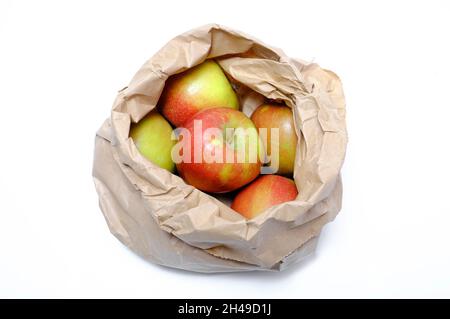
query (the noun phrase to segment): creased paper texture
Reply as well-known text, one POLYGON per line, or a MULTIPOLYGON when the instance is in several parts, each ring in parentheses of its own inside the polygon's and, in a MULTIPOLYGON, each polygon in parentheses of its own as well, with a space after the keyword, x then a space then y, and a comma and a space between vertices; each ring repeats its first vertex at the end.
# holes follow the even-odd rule
POLYGON ((119 92, 109 117, 100 128, 96 136, 93 174, 101 209, 112 233, 129 248, 149 261, 166 266, 201 272, 221 272, 263 270, 282 270, 313 252, 323 226, 335 218, 341 207, 342 190, 340 170, 344 160, 347 140, 345 121, 345 102, 340 80, 333 72, 322 69, 317 65, 289 58, 281 51, 244 34, 219 25, 209 25, 193 30, 174 38, 141 67, 128 86, 119 92), (246 220, 230 208, 226 203, 187 184, 179 177, 154 165, 143 157, 128 136, 131 122, 137 122, 156 106, 168 77, 192 67, 210 58, 215 58, 233 83, 239 96, 243 112, 248 115, 267 98, 282 101, 292 109, 298 137, 297 154, 294 177, 299 193, 297 200, 272 207, 252 220, 246 220))

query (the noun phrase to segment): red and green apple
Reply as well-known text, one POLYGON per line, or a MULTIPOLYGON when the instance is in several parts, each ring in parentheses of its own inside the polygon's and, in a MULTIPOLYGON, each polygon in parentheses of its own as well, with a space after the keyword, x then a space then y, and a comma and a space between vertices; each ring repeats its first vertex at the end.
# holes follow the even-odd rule
POLYGON ((179 174, 187 183, 201 190, 216 193, 228 192, 239 188, 256 178, 260 174, 261 160, 264 155, 262 145, 255 127, 251 120, 242 112, 229 108, 215 108, 199 111, 180 129, 179 141, 180 149, 175 148, 174 154, 182 153, 183 159, 180 161, 176 160, 179 174))
POLYGON ((233 209, 248 219, 254 218, 269 208, 275 205, 294 200, 298 196, 298 191, 293 180, 279 175, 262 175, 240 191, 232 202, 231 207, 233 209))
POLYGON ((239 103, 238 98, 226 76, 218 64, 212 60, 206 60, 206 61, 188 70, 176 75, 170 77, 166 83, 163 93, 160 100, 160 108, 162 113, 174 126, 178 127, 182 125, 196 113, 201 110, 218 107, 225 107, 233 109, 239 109, 239 103))
POLYGON ((296 153, 297 137, 295 130, 292 111, 289 107, 283 105, 271 104, 263 104, 256 109, 251 116, 251 119, 258 129, 265 128, 267 129, 267 139, 261 138, 268 156, 276 155, 276 152, 272 152, 272 147, 278 147, 278 170, 273 172, 274 173, 284 175, 288 175, 293 173, 296 153), (271 129, 278 129, 278 139, 271 135, 271 129), (274 137, 273 141, 270 139, 274 137))

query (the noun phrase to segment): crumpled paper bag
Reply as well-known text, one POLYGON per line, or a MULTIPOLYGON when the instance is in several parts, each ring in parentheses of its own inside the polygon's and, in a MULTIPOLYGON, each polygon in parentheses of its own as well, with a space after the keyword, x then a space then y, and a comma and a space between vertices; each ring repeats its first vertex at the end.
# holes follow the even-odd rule
POLYGON ((119 92, 112 108, 111 114, 96 134, 93 175, 101 209, 111 231, 120 241, 142 257, 157 264, 199 272, 223 272, 261 270, 282 270, 312 253, 315 249, 318 237, 323 226, 334 219, 341 207, 342 190, 340 170, 344 160, 347 140, 344 97, 339 77, 315 64, 289 58, 281 50, 273 48, 250 36, 219 25, 207 25, 175 37, 141 67, 128 86, 119 92), (225 201, 202 192, 187 184, 178 176, 156 166, 141 156, 129 135, 130 122, 137 122, 156 106, 168 77, 192 67, 211 57, 218 62, 232 82, 239 96, 243 111, 248 115, 267 98, 282 101, 292 109, 298 137, 297 154, 294 177, 299 193, 297 200, 272 207, 252 220, 247 220, 230 208, 225 201))

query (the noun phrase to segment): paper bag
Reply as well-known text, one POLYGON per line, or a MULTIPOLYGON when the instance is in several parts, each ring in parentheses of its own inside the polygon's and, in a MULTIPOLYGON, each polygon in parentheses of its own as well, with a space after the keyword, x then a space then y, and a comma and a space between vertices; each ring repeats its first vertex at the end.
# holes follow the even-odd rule
POLYGON ((96 134, 93 175, 101 209, 111 231, 122 243, 147 260, 165 266, 200 272, 222 272, 264 270, 282 270, 309 255, 315 250, 318 237, 323 226, 334 219, 341 207, 342 190, 340 171, 344 159, 347 139, 344 96, 339 78, 332 72, 322 69, 318 65, 288 58, 281 50, 271 47, 252 37, 219 25, 208 25, 193 30, 174 38, 141 67, 128 86, 120 91, 113 105, 110 116, 96 134), (130 124, 141 119, 156 106, 168 77, 201 63, 206 59, 215 59, 232 82, 239 96, 242 110, 248 115, 266 99, 277 100, 292 108, 298 140, 294 179, 300 194, 296 200, 272 207, 255 218, 248 220, 232 210, 220 196, 214 197, 187 184, 178 176, 156 166, 140 154, 129 135, 130 124))

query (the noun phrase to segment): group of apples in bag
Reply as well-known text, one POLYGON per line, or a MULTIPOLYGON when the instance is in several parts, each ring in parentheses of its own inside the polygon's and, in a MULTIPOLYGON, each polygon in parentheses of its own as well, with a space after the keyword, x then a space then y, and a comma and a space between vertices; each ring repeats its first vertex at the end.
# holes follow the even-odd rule
POLYGON ((185 182, 203 191, 210 193, 227 193, 236 194, 230 207, 248 219, 251 219, 272 206, 295 199, 298 191, 292 177, 296 153, 297 137, 294 126, 292 110, 285 105, 273 102, 263 104, 256 108, 249 119, 240 109, 239 100, 232 85, 219 65, 213 60, 206 61, 188 70, 170 77, 167 81, 157 107, 137 123, 131 124, 130 135, 141 154, 153 163, 173 173, 178 172, 185 182))

